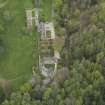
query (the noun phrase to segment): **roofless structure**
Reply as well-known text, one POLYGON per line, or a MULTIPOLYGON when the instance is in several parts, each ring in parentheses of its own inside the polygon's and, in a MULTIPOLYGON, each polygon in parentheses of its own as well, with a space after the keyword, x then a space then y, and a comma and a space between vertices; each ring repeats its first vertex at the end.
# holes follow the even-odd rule
POLYGON ((39 31, 38 38, 40 38, 36 40, 38 40, 38 50, 41 52, 37 53, 40 55, 38 55, 39 57, 38 64, 39 62, 38 66, 39 66, 38 68, 41 72, 42 75, 46 77, 50 77, 50 78, 54 76, 57 70, 57 67, 58 61, 60 58, 60 56, 58 52, 56 51, 54 51, 53 45, 55 38, 55 33, 54 26, 53 22, 39 22, 39 8, 37 8, 30 10, 31 9, 26 10, 27 24, 27 28, 30 32, 32 30, 33 24, 33 19, 37 28, 38 33, 39 31))
POLYGON ((38 29, 41 34, 41 40, 51 40, 49 39, 54 40, 55 39, 55 35, 54 26, 52 22, 40 22, 39 27, 38 25, 38 29))
POLYGON ((32 29, 33 25, 33 21, 35 21, 35 25, 38 26, 39 24, 38 15, 39 11, 36 7, 35 9, 26 9, 26 13, 27 23, 27 28, 30 32, 32 29))

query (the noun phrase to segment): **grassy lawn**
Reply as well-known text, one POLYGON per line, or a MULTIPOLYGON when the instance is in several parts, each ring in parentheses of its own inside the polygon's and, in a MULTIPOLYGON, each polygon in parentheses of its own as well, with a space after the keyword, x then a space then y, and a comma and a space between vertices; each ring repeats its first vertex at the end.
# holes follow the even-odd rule
POLYGON ((32 0, 9 0, 8 4, 7 4, 3 10, 3 12, 9 12, 13 17, 13 21, 10 23, 6 23, 5 21, 6 32, 4 34, 0 34, 0 39, 1 39, 3 44, 5 48, 5 49, 4 53, 0 57, 0 78, 5 78, 9 80, 12 80, 12 85, 16 88, 17 88, 26 81, 30 77, 32 73, 33 57, 32 57, 34 41, 33 42, 33 37, 35 37, 35 32, 30 35, 28 32, 24 33, 24 29, 26 31, 25 27, 26 25, 25 12, 25 8, 31 8, 33 7, 32 0))
POLYGON ((47 21, 51 21, 52 8, 52 0, 41 0, 41 8, 42 12, 41 13, 45 20, 47 21))

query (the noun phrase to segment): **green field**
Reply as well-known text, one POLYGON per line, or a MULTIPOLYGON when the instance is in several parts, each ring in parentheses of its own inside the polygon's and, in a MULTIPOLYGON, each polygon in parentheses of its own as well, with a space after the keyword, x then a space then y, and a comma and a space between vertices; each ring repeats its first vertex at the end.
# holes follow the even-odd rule
POLYGON ((33 37, 35 37, 35 33, 32 33, 31 35, 27 32, 23 32, 26 31, 26 25, 25 12, 25 8, 31 8, 33 7, 32 0, 9 0, 8 4, 2 9, 3 13, 7 13, 11 14, 13 18, 11 22, 10 23, 5 21, 4 22, 6 28, 6 32, 1 34, 0 35, 0 40, 2 40, 2 43, 4 47, 4 51, 2 55, 0 57, 0 78, 5 78, 12 81, 13 86, 18 87, 16 86, 20 85, 29 78, 32 73, 33 57, 32 57, 34 41, 33 42, 33 37))

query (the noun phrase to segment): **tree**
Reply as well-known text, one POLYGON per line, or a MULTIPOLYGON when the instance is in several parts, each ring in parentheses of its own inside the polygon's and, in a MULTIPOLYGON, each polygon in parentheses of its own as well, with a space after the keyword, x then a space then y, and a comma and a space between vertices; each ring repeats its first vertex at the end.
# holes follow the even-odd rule
POLYGON ((4 101, 5 99, 5 94, 3 90, 4 89, 0 87, 0 103, 4 101))

